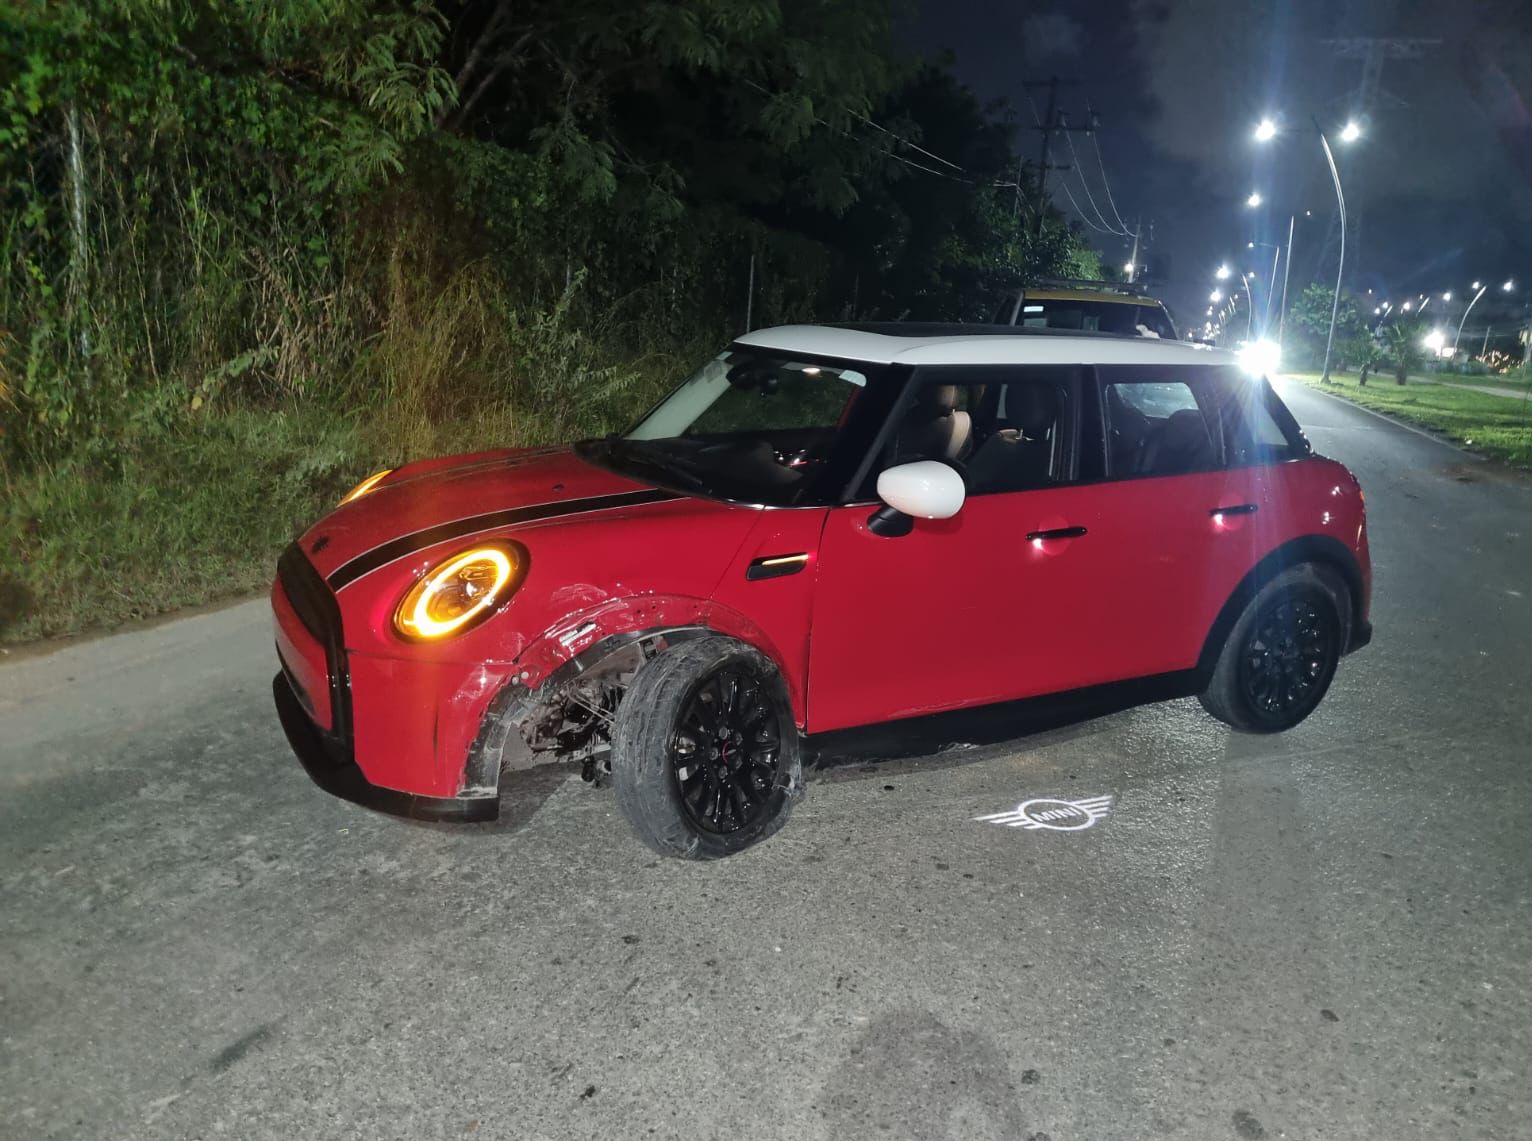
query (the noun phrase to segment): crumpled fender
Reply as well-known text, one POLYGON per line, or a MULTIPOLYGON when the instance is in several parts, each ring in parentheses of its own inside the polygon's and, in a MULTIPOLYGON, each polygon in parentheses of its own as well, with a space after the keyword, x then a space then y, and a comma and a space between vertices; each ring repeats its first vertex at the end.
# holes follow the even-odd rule
POLYGON ((515 660, 509 681, 490 702, 468 756, 460 788, 481 794, 498 786, 500 748, 513 727, 540 705, 555 698, 559 689, 618 650, 648 638, 670 635, 672 641, 718 633, 743 641, 770 658, 786 681, 795 722, 801 730, 805 723, 803 681, 806 663, 786 663, 776 645, 757 625, 738 611, 707 599, 670 595, 646 595, 608 600, 572 613, 536 637, 515 660))
POLYGON ((760 627, 736 610, 708 599, 673 595, 646 595, 607 600, 569 615, 535 638, 514 661, 514 677, 522 686, 535 689, 564 664, 609 638, 687 628, 702 627, 747 643, 771 659, 787 681, 796 720, 801 724, 802 693, 795 683, 803 669, 785 661, 779 649, 760 627))

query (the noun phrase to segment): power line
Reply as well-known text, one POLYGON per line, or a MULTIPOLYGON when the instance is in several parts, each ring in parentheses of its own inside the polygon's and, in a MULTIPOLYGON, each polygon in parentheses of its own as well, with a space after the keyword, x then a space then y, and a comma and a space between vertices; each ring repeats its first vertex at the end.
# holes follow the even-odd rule
POLYGON ((920 146, 875 122, 869 118, 856 112, 851 112, 854 116, 875 129, 898 140, 906 146, 936 161, 961 172, 966 173, 963 168, 920 146))
POLYGON ((1102 230, 1124 237, 1132 236, 1125 227, 1120 230, 1114 229, 1096 204, 1087 180, 1071 133, 1067 136, 1075 168, 1088 202, 1100 221, 1102 230))
POLYGON ((1060 185, 1078 217, 1092 229, 1107 235, 1117 237, 1129 236, 1102 227, 1091 221, 1090 217, 1079 207, 1070 190, 1067 181, 1061 181, 1060 185))
POLYGON ((1119 225, 1124 231, 1128 229, 1117 208, 1111 192, 1099 144, 1099 133, 1094 130, 1089 133, 1098 160, 1098 164, 1106 196, 1119 225))

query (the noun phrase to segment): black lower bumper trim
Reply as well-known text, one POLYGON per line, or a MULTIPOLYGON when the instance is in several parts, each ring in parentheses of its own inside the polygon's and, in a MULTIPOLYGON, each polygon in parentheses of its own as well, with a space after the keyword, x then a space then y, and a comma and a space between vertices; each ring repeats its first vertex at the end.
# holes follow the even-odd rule
POLYGON ((1350 644, 1347 649, 1347 654, 1368 646, 1373 639, 1373 624, 1369 621, 1360 621, 1356 626, 1350 644))
POLYGON ((416 820, 447 822, 481 822, 497 819, 499 811, 498 797, 452 798, 428 797, 380 787, 369 782, 356 763, 332 745, 305 712, 285 674, 278 672, 273 683, 275 705, 289 743, 311 779, 326 792, 359 805, 388 814, 416 820))

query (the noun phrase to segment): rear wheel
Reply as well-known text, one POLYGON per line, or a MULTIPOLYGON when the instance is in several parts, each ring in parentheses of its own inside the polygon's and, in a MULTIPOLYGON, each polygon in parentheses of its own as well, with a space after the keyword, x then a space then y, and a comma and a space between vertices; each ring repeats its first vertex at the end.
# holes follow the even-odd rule
POLYGON ((706 859, 730 855, 770 836, 783 825, 802 787, 800 746, 784 683, 771 661, 749 646, 725 637, 706 637, 667 650, 640 668, 616 712, 611 775, 621 810, 644 842, 662 855, 706 859))
POLYGON ((1199 697, 1207 712, 1238 730, 1257 733, 1281 732, 1300 723, 1317 707, 1331 683, 1345 641, 1347 608, 1344 585, 1322 568, 1306 565, 1285 571, 1257 593, 1234 624, 1220 652, 1207 690, 1199 697))

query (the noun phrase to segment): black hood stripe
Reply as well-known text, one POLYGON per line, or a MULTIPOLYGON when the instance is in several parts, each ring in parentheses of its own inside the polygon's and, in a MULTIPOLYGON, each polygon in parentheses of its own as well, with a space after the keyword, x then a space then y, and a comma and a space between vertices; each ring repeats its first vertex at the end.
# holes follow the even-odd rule
POLYGON ((417 551, 448 540, 510 525, 578 515, 605 510, 682 499, 682 495, 659 489, 646 490, 546 503, 474 515, 410 533, 384 543, 347 561, 330 574, 326 580, 332 591, 337 591, 377 569, 417 551))

